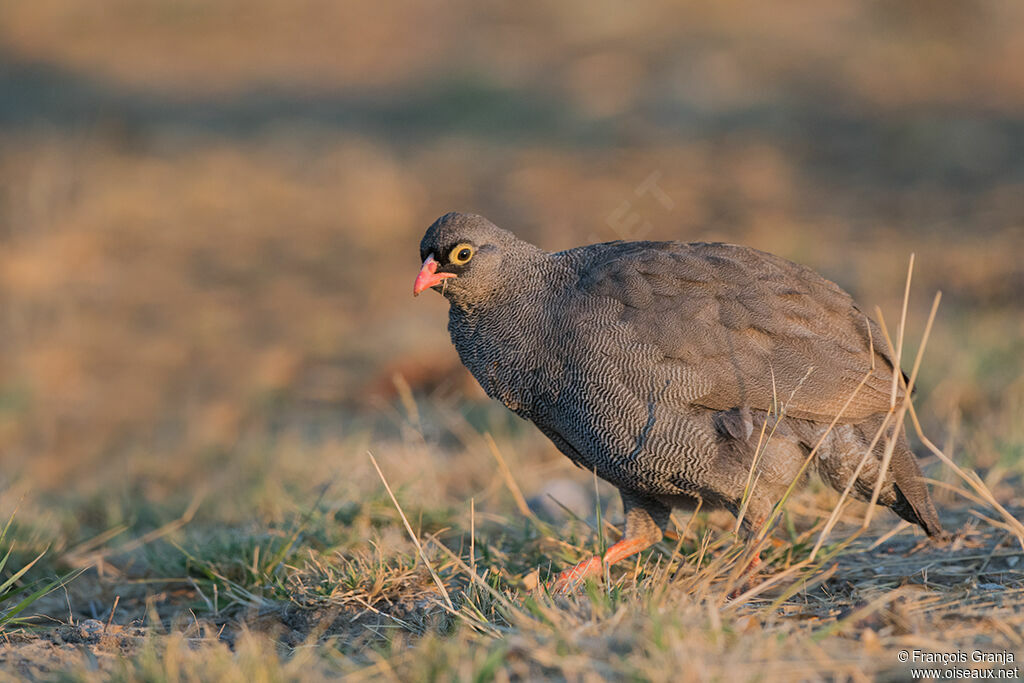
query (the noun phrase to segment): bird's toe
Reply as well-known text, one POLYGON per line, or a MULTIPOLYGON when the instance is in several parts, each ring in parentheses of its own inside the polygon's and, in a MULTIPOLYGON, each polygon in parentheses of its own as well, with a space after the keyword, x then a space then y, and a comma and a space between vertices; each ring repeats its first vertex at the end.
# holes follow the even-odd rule
POLYGON ((562 572, 555 578, 550 587, 551 592, 557 594, 568 594, 574 592, 577 588, 581 587, 587 578, 599 576, 601 572, 601 562, 600 558, 593 556, 562 572))

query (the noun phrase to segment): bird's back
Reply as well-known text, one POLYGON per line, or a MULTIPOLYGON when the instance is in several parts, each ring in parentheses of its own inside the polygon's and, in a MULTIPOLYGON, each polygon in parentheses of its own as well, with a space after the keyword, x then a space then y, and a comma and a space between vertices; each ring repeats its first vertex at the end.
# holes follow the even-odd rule
POLYGON ((850 296, 836 285, 808 268, 752 248, 716 243, 638 242, 597 244, 562 253, 561 257, 575 261, 580 296, 602 298, 607 304, 609 317, 617 324, 624 324, 637 343, 653 346, 660 355, 651 372, 676 372, 701 388, 692 402, 717 411, 742 406, 765 411, 785 402, 790 416, 827 422, 842 412, 840 422, 855 422, 888 409, 895 365, 879 327, 857 307, 850 296))

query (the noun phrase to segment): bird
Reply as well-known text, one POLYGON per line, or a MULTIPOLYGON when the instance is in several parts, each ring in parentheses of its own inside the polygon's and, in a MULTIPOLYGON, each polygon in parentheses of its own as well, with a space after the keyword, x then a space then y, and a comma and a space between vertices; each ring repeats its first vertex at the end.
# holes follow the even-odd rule
POLYGON ((791 485, 806 482, 808 468, 839 492, 852 482, 851 495, 870 502, 879 476, 883 479, 877 501, 936 539, 946 536, 901 422, 876 439, 895 398, 902 402, 907 385, 879 326, 839 286, 809 268, 751 247, 715 242, 609 241, 549 253, 476 214, 451 212, 431 223, 421 241, 414 295, 433 288, 449 301, 448 331, 459 357, 487 394, 533 424, 570 460, 618 488, 625 515, 625 534, 600 557, 591 557, 559 573, 552 587, 566 593, 610 565, 641 552, 662 539, 673 508, 692 509, 699 505, 726 509, 741 519, 739 530, 747 539, 760 532, 791 485), (887 441, 894 441, 887 471, 880 473, 887 441), (810 469, 803 464, 814 453, 810 469))

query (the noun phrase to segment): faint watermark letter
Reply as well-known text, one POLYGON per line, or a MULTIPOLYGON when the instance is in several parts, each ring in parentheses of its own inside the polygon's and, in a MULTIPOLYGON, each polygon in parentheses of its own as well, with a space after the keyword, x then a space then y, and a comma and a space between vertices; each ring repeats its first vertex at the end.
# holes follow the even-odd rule
MULTIPOLYGON (((639 240, 652 231, 654 226, 651 221, 646 219, 646 214, 643 206, 638 206, 644 198, 649 197, 654 199, 664 212, 674 210, 675 203, 670 196, 659 184, 662 178, 662 172, 656 169, 634 188, 634 198, 624 201, 607 216, 606 223, 618 239, 625 240, 639 240)), ((595 234, 591 234, 588 241, 602 241, 602 236, 595 234)))

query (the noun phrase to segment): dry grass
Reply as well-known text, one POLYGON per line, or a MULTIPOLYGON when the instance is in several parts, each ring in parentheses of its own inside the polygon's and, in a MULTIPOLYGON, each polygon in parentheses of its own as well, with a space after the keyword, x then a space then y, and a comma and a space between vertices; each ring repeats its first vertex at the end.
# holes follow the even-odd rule
MULTIPOLYGON (((943 651, 954 648, 1018 651, 1024 619, 1024 574, 1019 543, 980 506, 974 515, 945 508, 946 522, 960 533, 952 546, 921 545, 921 535, 888 517, 849 546, 844 541, 862 520, 863 505, 847 510, 835 536, 842 541, 809 558, 837 495, 819 489, 794 497, 776 543, 765 552, 766 571, 746 597, 735 598, 747 550, 733 539, 730 518, 701 516, 687 525, 678 543, 666 543, 612 572, 612 583, 571 598, 552 598, 532 588, 537 565, 547 580, 549 560, 557 567, 592 553, 600 541, 592 520, 533 523, 519 516, 501 475, 490 470, 474 496, 482 510, 473 521, 458 477, 448 474, 439 499, 425 510, 419 504, 437 483, 437 457, 411 444, 394 443, 380 450, 381 465, 417 538, 411 541, 399 512, 368 466, 328 488, 309 509, 302 509, 300 495, 285 525, 267 519, 232 528, 186 527, 138 549, 129 541, 112 540, 102 576, 91 574, 69 586, 69 604, 79 605, 73 624, 22 635, 12 633, 0 656, 14 671, 41 676, 41 667, 65 669, 84 679, 105 676, 211 679, 252 675, 259 680, 310 679, 343 673, 369 678, 586 678, 593 675, 661 680, 864 677, 901 670, 895 651, 911 647, 943 651), (94 608, 97 627, 80 611, 94 608), (123 596, 115 614, 109 614, 116 595, 123 596)), ((512 471, 530 472, 561 465, 559 460, 515 455, 542 450, 532 435, 506 439, 512 471)), ((481 453, 468 448, 447 454, 451 468, 473 474, 481 453)), ((45 610, 69 623, 64 597, 45 610)))
POLYGON ((894 653, 904 648, 1021 650, 1024 588, 1018 538, 1024 453, 1024 145, 1024 35, 1019 1, 833 3, 743 11, 718 3, 663 4, 598 14, 573 4, 484 8, 467 0, 442 13, 412 3, 36 1, 0 5, 0 298, 0 519, 18 511, 2 543, 0 585, 25 566, 14 599, 71 571, 85 571, 62 591, 37 599, 35 627, 0 634, 0 678, 166 680, 437 679, 859 679, 905 675, 894 653), (576 469, 535 431, 484 400, 449 348, 442 300, 408 296, 423 228, 450 209, 476 210, 551 250, 617 237, 738 241, 809 264, 883 312, 911 368, 935 290, 944 295, 917 373, 915 406, 893 408, 925 437, 920 448, 945 522, 960 535, 950 547, 917 546, 922 536, 880 509, 869 519, 866 507, 818 486, 791 495, 764 550, 767 571, 747 586, 741 573, 752 550, 735 543, 731 516, 706 511, 679 522, 680 540, 663 542, 579 597, 554 599, 535 589, 551 572, 595 552, 622 516, 612 490, 576 469), (899 324, 906 258, 917 255, 906 325, 899 324), (652 179, 664 194, 640 191, 652 179))

